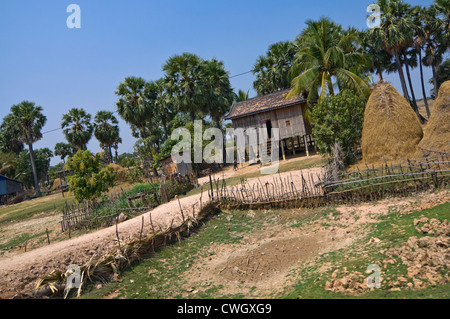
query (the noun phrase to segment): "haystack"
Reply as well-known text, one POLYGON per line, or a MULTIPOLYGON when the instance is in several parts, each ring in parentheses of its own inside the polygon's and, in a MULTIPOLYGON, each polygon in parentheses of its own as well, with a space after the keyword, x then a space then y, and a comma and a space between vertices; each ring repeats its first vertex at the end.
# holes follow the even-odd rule
POLYGON ((440 87, 438 97, 433 106, 431 115, 424 131, 424 137, 418 146, 418 149, 416 153, 416 157, 424 157, 441 155, 441 153, 450 153, 450 80, 443 83, 440 87))
POLYGON ((370 164, 384 163, 384 161, 390 161, 405 160, 412 157, 416 151, 416 147, 423 137, 423 131, 421 125, 417 116, 405 98, 397 92, 393 86, 387 83, 381 82, 375 86, 366 106, 362 136, 362 142, 363 162, 370 164))

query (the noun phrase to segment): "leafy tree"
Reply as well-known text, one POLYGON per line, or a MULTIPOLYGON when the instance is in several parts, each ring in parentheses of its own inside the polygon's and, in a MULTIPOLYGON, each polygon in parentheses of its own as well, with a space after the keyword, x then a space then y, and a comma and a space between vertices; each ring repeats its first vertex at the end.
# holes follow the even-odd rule
MULTIPOLYGON (((438 89, 439 91, 440 86, 446 81, 450 80, 450 59, 447 59, 438 67, 436 73, 436 77, 438 89)), ((433 88, 432 93, 432 94, 435 98, 437 97, 437 93, 436 93, 433 88)), ((434 82, 434 78, 433 78, 428 82, 432 83, 434 82)))
POLYGON ((68 157, 72 156, 76 153, 77 149, 77 148, 70 144, 64 143, 57 143, 55 146, 54 151, 54 155, 56 156, 60 156, 61 160, 65 163, 65 158, 68 157))
POLYGON ((84 200, 88 200, 92 201, 98 198, 104 193, 108 191, 109 187, 113 186, 115 177, 115 173, 111 166, 102 167, 99 156, 93 156, 90 151, 85 151, 79 150, 73 157, 69 158, 66 164, 66 168, 73 171, 73 175, 68 178, 69 189, 74 195, 77 201, 80 202, 84 200))
POLYGON ((93 130, 94 129, 91 122, 91 114, 86 113, 85 109, 71 108, 68 113, 63 115, 61 127, 66 138, 69 143, 76 146, 80 150, 85 150, 88 148, 86 146, 92 136, 93 130))
POLYGON ((100 147, 104 149, 108 153, 110 162, 112 162, 113 158, 112 153, 112 148, 121 142, 119 134, 119 130, 118 121, 111 111, 99 111, 96 115, 94 119, 94 135, 100 143, 100 147))
POLYGON ((323 18, 317 21, 308 20, 306 29, 302 33, 297 39, 297 45, 299 48, 293 67, 291 68, 292 82, 292 88, 286 98, 291 98, 306 93, 307 101, 309 106, 318 101, 324 100, 327 96, 335 94, 335 85, 340 90, 348 89, 352 90, 361 95, 368 95, 369 89, 368 83, 358 75, 349 70, 353 67, 359 64, 367 64, 367 60, 363 54, 355 49, 357 36, 354 32, 344 32, 341 26, 326 18, 323 18))
POLYGON ((279 42, 271 45, 268 50, 265 56, 260 56, 257 61, 252 71, 256 76, 256 81, 252 84, 259 95, 263 95, 290 88, 291 80, 289 72, 293 64, 297 49, 295 44, 289 40, 284 42, 279 42))
POLYGON ((37 171, 35 160, 35 156, 33 148, 33 144, 41 139, 42 135, 41 131, 46 122, 46 117, 42 114, 43 108, 40 106, 36 106, 34 102, 24 101, 19 104, 11 106, 11 114, 8 120, 9 124, 13 129, 17 135, 18 140, 28 146, 30 159, 31 169, 33 176, 35 190, 38 197, 41 196, 37 171))
POLYGON ((318 102, 313 109, 312 114, 312 118, 314 123, 313 134, 318 147, 320 151, 331 155, 333 147, 337 141, 341 146, 345 156, 345 160, 347 164, 355 160, 357 151, 361 138, 364 119, 364 112, 367 99, 349 90, 345 90, 334 96, 330 96, 318 102))

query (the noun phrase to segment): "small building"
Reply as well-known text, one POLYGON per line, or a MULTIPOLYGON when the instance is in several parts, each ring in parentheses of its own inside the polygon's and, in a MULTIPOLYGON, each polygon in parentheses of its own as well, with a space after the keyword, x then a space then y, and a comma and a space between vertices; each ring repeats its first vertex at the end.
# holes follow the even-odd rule
POLYGON ((250 129, 255 129, 258 135, 258 143, 267 139, 269 146, 271 139, 271 128, 279 128, 279 133, 281 154, 285 160, 286 151, 291 151, 294 155, 296 150, 302 151, 306 151, 306 155, 309 156, 309 147, 313 146, 313 141, 311 137, 311 125, 304 119, 303 115, 306 104, 306 100, 301 96, 291 99, 284 99, 290 90, 283 90, 274 93, 256 97, 245 101, 237 102, 233 103, 230 111, 225 117, 226 120, 231 120, 234 129, 242 128, 245 132, 250 129), (259 136, 260 128, 265 136, 259 136))
POLYGON ((16 180, 11 179, 3 175, 0 175, 0 202, 3 202, 10 197, 17 195, 19 193, 23 192, 23 184, 20 182, 16 180))
POLYGON ((161 158, 161 162, 163 170, 163 174, 167 176, 171 176, 176 174, 177 173, 183 175, 188 175, 193 172, 192 165, 189 163, 177 163, 173 161, 172 156, 169 156, 162 159, 161 158))

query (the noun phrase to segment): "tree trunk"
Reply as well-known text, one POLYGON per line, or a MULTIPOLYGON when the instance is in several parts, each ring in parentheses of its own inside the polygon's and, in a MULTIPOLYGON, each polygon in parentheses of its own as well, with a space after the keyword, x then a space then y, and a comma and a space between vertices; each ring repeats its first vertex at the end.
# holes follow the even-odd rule
POLYGON ((385 80, 383 78, 382 71, 378 70, 377 74, 379 78, 379 82, 383 82, 385 80))
POLYGON ((431 66, 432 67, 433 81, 434 87, 434 91, 435 99, 437 99, 438 95, 439 88, 438 85, 436 72, 436 68, 433 63, 431 66))
POLYGON ((398 71, 404 96, 408 103, 411 103, 410 100, 408 93, 405 79, 402 67, 400 63, 400 59, 398 53, 395 54, 395 59, 397 66, 398 71))
POLYGON ((110 161, 108 162, 113 163, 112 148, 111 146, 108 146, 109 152, 109 157, 110 155, 109 160, 110 161))
POLYGON ((427 97, 425 89, 423 72, 422 55, 422 51, 420 47, 419 49, 419 63, 421 79, 422 92, 423 94, 424 102, 427 114, 427 117, 429 120, 430 116, 430 110, 428 104, 427 97))
POLYGON ((195 112, 193 111, 191 111, 191 115, 190 113, 191 117, 191 119, 193 123, 194 123, 196 116, 195 112))
POLYGON ((32 170, 34 181, 34 185, 37 198, 41 196, 41 194, 39 186, 39 182, 37 177, 37 173, 34 155, 33 147, 31 143, 27 145, 29 146, 29 147, 31 166, 32 166, 32 170))
POLYGON ((421 123, 424 123, 424 119, 425 120, 418 110, 418 107, 416 101, 413 87, 411 79, 410 71, 408 63, 406 54, 404 54, 405 62, 405 66, 407 74, 408 83, 410 88, 412 100, 412 107, 419 119, 421 123))

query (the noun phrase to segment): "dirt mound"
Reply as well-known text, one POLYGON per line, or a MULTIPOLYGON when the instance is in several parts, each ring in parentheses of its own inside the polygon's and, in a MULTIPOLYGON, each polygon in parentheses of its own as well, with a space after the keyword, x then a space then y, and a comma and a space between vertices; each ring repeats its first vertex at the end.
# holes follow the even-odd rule
POLYGON ((313 236, 302 237, 296 238, 281 239, 266 243, 254 249, 249 251, 245 254, 231 258, 216 268, 224 279, 241 283, 258 282, 258 281, 269 280, 276 274, 281 272, 298 263, 316 255, 320 245, 319 240, 313 236))
POLYGON ((450 81, 446 81, 440 86, 438 98, 434 104, 430 118, 424 132, 424 137, 418 146, 418 150, 416 153, 416 157, 434 156, 440 153, 450 153, 450 81))
POLYGON ((343 293, 356 295, 368 291, 369 289, 365 280, 368 275, 364 275, 360 272, 354 272, 350 273, 345 266, 342 271, 336 270, 332 273, 331 281, 326 282, 325 289, 331 291, 335 293, 343 293))
POLYGON ((366 163, 377 163, 387 161, 403 160, 413 156, 416 150, 416 147, 423 137, 423 131, 420 122, 413 110, 404 97, 399 94, 392 85, 382 82, 375 86, 366 106, 362 136, 362 143, 363 161, 366 163))

